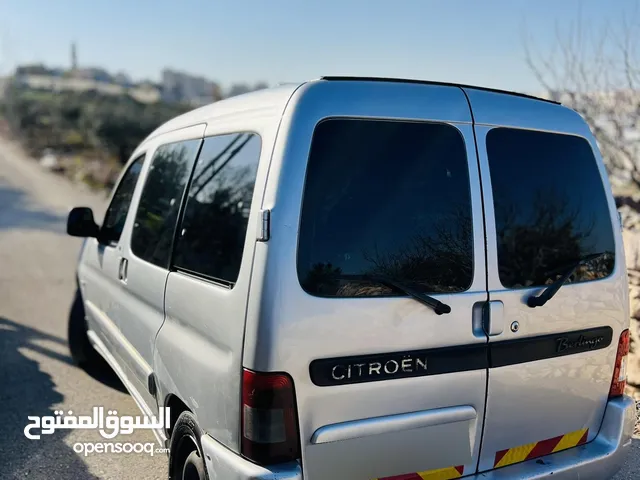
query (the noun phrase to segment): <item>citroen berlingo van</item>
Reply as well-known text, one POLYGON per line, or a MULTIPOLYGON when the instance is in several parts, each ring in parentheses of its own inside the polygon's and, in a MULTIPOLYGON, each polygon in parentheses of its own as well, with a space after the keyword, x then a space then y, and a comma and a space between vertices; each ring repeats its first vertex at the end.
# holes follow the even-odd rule
POLYGON ((588 126, 575 111, 550 101, 485 88, 398 79, 325 77, 298 85, 285 85, 228 99, 179 116, 158 128, 138 147, 123 172, 99 227, 90 209, 79 207, 69 213, 68 234, 85 238, 77 269, 78 289, 70 316, 69 333, 72 355, 81 366, 105 358, 147 415, 170 406, 171 420, 156 436, 170 448, 169 478, 177 480, 391 480, 472 478, 493 479, 606 479, 618 470, 629 446, 635 415, 635 403, 623 394, 629 341, 627 276, 618 217, 600 153, 588 126))

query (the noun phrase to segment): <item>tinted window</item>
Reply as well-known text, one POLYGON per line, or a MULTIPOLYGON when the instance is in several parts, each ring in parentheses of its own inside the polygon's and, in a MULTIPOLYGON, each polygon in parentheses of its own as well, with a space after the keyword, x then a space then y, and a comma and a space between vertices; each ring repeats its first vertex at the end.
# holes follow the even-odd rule
POLYGON ((178 214, 185 189, 188 182, 201 140, 190 140, 160 146, 156 151, 149 170, 141 196, 135 220, 131 241, 131 249, 136 256, 158 266, 167 267, 169 263, 169 259, 177 221, 178 214))
POLYGON ((175 264, 178 268, 229 284, 236 282, 241 264, 252 197, 260 154, 261 141, 258 135, 248 133, 215 136, 205 140, 195 168, 176 248, 175 264))
POLYGON ((499 276, 504 287, 513 288, 545 285, 556 279, 570 264, 587 255, 603 252, 607 252, 602 258, 589 262, 577 270, 571 281, 584 281, 606 277, 613 271, 615 248, 613 230, 602 180, 590 144, 584 139, 574 136, 501 128, 492 130, 487 134, 487 146, 494 202, 498 247, 499 276))
POLYGON ((100 233, 100 241, 104 243, 117 243, 119 240, 125 225, 126 218, 133 195, 145 157, 142 155, 135 160, 129 167, 123 176, 116 189, 106 213, 100 233))
POLYGON ((344 275, 381 275, 409 283, 426 293, 465 291, 470 286, 473 274, 472 219, 467 160, 463 138, 457 129, 449 125, 384 121, 335 119, 322 122, 316 128, 312 142, 304 193, 298 251, 298 274, 302 286, 309 293, 325 296, 361 296, 394 295, 398 293, 372 281, 345 279, 344 275))

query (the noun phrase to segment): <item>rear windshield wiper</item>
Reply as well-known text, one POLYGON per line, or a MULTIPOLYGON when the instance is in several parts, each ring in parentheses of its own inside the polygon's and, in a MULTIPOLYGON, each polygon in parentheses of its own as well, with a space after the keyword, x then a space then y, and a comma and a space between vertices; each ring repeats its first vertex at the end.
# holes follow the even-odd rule
POLYGON ((433 309, 437 315, 447 314, 451 312, 450 306, 428 295, 418 291, 408 286, 403 282, 385 276, 375 275, 359 275, 337 274, 331 276, 338 279, 378 283, 405 294, 433 309))
POLYGON ((566 282, 580 265, 599 258, 609 252, 601 252, 584 256, 570 265, 565 271, 560 278, 552 283, 538 296, 531 295, 527 300, 527 305, 532 308, 543 306, 547 301, 551 299, 566 282))

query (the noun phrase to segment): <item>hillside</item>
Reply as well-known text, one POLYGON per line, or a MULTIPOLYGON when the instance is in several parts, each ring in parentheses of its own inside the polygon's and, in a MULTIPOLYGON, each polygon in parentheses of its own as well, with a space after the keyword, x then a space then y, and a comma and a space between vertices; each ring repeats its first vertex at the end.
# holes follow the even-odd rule
POLYGON ((71 158, 76 166, 89 162, 107 165, 116 173, 138 144, 159 125, 179 114, 189 111, 190 107, 159 102, 150 104, 140 103, 128 95, 108 96, 94 91, 82 92, 55 92, 34 90, 14 85, 9 85, 0 104, 0 110, 12 134, 32 156, 40 157, 46 149, 63 158, 63 164, 69 166, 71 158))

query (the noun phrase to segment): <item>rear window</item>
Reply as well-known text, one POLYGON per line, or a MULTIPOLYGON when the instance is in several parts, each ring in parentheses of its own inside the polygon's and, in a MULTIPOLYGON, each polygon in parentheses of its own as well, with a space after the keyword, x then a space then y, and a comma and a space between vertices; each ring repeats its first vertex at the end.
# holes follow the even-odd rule
POLYGON ((308 163, 302 208, 298 250, 298 276, 303 289, 313 295, 346 297, 361 296, 404 295, 370 279, 371 276, 384 277, 407 283, 425 293, 462 292, 472 284, 473 268, 472 218, 467 159, 463 137, 455 127, 443 124, 351 119, 332 119, 321 122, 315 129, 308 163), (344 278, 348 276, 358 276, 357 280, 344 278))
POLYGON ((600 258, 586 263, 577 269, 570 282, 581 282, 603 278, 611 274, 614 267, 615 243, 605 190, 591 146, 585 139, 575 136, 502 128, 490 130, 487 136, 487 146, 496 222, 499 275, 502 284, 509 289, 544 285, 552 282, 573 263, 586 256, 603 253, 600 258))

